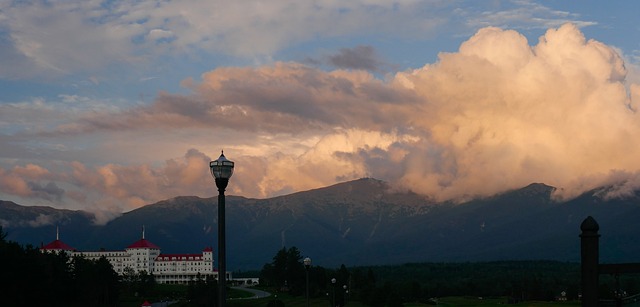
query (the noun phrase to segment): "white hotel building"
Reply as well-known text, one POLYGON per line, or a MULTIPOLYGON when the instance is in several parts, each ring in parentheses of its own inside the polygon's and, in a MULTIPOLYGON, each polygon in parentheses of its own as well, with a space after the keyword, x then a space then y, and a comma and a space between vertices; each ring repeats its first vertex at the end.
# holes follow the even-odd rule
MULTIPOLYGON (((217 280, 218 272, 214 269, 213 250, 209 247, 205 248, 200 254, 162 254, 159 247, 144 238, 144 231, 142 232, 142 238, 125 248, 125 250, 113 251, 89 251, 91 252, 78 251, 70 246, 59 240, 59 235, 56 233, 56 240, 39 248, 44 252, 52 252, 57 253, 64 252, 71 256, 81 256, 87 259, 94 260, 104 257, 110 262, 114 269, 119 275, 123 275, 128 268, 136 273, 144 271, 153 275, 157 283, 176 284, 185 284, 196 279, 199 273, 201 279, 205 279, 210 276, 217 280)), ((231 280, 231 274, 227 271, 227 280, 231 280)))

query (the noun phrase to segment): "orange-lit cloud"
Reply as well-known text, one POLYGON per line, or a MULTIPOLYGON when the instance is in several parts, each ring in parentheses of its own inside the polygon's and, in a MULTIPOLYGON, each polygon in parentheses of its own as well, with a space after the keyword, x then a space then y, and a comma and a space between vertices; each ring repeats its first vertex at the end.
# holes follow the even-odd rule
MULTIPOLYGON (((534 45, 516 31, 488 28, 482 29, 461 45, 457 52, 440 54, 437 62, 380 79, 368 72, 357 70, 326 71, 291 62, 255 67, 222 67, 204 74, 200 80, 188 79, 182 84, 193 92, 186 95, 162 93, 153 103, 117 112, 91 112, 48 131, 20 135, 68 141, 65 150, 79 145, 67 140, 92 136, 98 138, 87 151, 106 162, 110 155, 136 156, 121 163, 97 163, 74 158, 59 172, 37 164, 0 171, 0 190, 7 195, 28 196, 37 182, 40 191, 51 191, 103 209, 127 210, 166 198, 182 195, 213 196, 216 192, 206 164, 224 149, 228 158, 236 162, 236 170, 227 193, 249 197, 266 197, 329 185, 336 182, 368 176, 381 179, 439 200, 456 200, 488 196, 535 182, 541 182, 558 187, 556 197, 570 197, 603 185, 614 185, 608 196, 624 195, 640 185, 640 143, 634 141, 640 133, 637 103, 640 98, 640 86, 632 82, 622 57, 613 47, 586 38, 576 26, 567 24, 548 30, 534 45)), ((62 160, 63 154, 52 150, 51 154, 62 160)))
POLYGON ((431 145, 445 150, 440 156, 448 169, 402 176, 405 183, 427 192, 449 198, 462 194, 487 195, 509 186, 513 188, 535 181, 543 182, 564 189, 559 193, 570 196, 606 183, 611 171, 624 170, 636 172, 640 165, 635 157, 640 149, 632 139, 639 131, 638 118, 625 88, 625 70, 622 60, 614 50, 599 42, 586 40, 575 26, 568 24, 558 29, 550 29, 534 47, 528 47, 526 40, 516 32, 489 28, 483 29, 461 46, 459 53, 442 55, 440 62, 399 76, 431 103, 430 112, 438 116, 421 122, 431 133, 431 145))

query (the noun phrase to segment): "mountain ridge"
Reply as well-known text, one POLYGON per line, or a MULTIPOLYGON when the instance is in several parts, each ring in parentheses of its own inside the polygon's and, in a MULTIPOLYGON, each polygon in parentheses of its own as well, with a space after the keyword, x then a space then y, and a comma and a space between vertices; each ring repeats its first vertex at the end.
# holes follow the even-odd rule
MULTIPOLYGON (((382 181, 370 177, 267 199, 256 199, 234 196, 226 196, 227 254, 228 268, 232 270, 258 269, 270 260, 279 248, 295 246, 320 265, 374 265, 420 262, 512 260, 546 260, 579 261, 579 224, 590 214, 601 224, 602 242, 601 260, 610 261, 632 261, 640 249, 633 244, 640 236, 640 228, 635 221, 640 217, 640 207, 637 195, 619 199, 604 199, 594 190, 568 201, 552 200, 553 187, 540 183, 536 183, 487 198, 472 200, 458 204, 450 202, 437 203, 427 197, 407 191, 396 191, 382 181)), ((90 215, 69 211, 54 212, 65 217, 59 220, 63 242, 81 250, 95 250, 100 248, 120 250, 140 238, 142 225, 146 230, 146 238, 160 246, 163 253, 198 252, 204 248, 217 246, 217 197, 177 196, 127 212, 102 226, 91 224, 90 215)), ((26 244, 48 243, 54 239, 55 225, 28 224, 39 216, 29 207, 6 205, 0 202, 0 221, 9 234, 9 239, 26 244)))

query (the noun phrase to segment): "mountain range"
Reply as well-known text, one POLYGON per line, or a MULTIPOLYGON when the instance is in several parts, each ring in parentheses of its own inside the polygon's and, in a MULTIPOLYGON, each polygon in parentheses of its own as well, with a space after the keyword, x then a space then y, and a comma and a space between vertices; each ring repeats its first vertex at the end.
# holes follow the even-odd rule
MULTIPOLYGON (((365 178, 323 188, 266 199, 253 199, 236 196, 226 196, 227 266, 228 270, 255 270, 270 262, 278 250, 284 247, 297 247, 303 256, 313 258, 313 264, 327 267, 394 264, 414 262, 442 262, 520 260, 537 260, 580 261, 580 224, 588 216, 594 217, 600 226, 600 262, 635 262, 640 260, 640 222, 640 194, 618 199, 604 199, 596 189, 571 200, 560 202, 552 200, 553 187, 538 183, 490 197, 461 203, 435 202, 424 196, 409 192, 392 190, 386 182, 365 178)), ((36 246, 54 241, 58 226, 61 240, 79 250, 121 250, 142 237, 143 226, 146 239, 161 247, 163 253, 197 253, 206 247, 217 247, 217 197, 207 198, 180 196, 145 206, 123 214, 104 225, 95 225, 93 214, 82 211, 62 210, 49 207, 25 206, 0 200, 0 222, 9 240, 36 246)))

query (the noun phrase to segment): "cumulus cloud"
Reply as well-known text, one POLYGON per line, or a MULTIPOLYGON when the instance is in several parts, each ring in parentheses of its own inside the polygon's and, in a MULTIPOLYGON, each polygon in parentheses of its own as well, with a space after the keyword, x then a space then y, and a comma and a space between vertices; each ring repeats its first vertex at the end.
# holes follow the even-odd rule
POLYGON ((10 170, 5 170, 0 167, 0 191, 9 194, 17 195, 22 197, 37 196, 36 193, 46 197, 48 190, 57 195, 60 196, 60 191, 56 189, 55 183, 50 182, 50 187, 43 187, 35 182, 47 179, 52 178, 50 172, 44 168, 40 166, 32 164, 28 164, 25 166, 16 166, 10 170), (42 192, 44 193, 38 193, 38 191, 42 192))
POLYGON ((267 197, 324 186, 340 181, 368 176, 386 180, 438 200, 457 200, 488 196, 535 182, 543 182, 558 188, 556 197, 568 198, 603 185, 611 186, 604 197, 621 196, 638 187, 640 146, 633 138, 640 133, 637 108, 640 86, 629 82, 623 57, 613 48, 595 40, 587 40, 576 25, 566 24, 549 30, 533 44, 518 32, 491 27, 481 29, 461 45, 458 51, 440 54, 437 62, 401 72, 382 80, 363 70, 342 70, 324 71, 296 63, 279 63, 257 67, 221 67, 204 74, 199 81, 191 79, 183 81, 191 93, 182 95, 163 93, 151 104, 112 113, 88 112, 45 133, 25 134, 35 138, 93 138, 97 150, 107 154, 138 152, 146 161, 92 165, 81 160, 62 163, 64 169, 55 171, 38 164, 0 169, 0 189, 4 195, 28 197, 35 193, 32 182, 39 182, 41 188, 53 181, 50 192, 64 190, 64 195, 95 209, 114 211, 131 209, 162 199, 180 195, 215 195, 207 164, 222 148, 237 167, 227 193, 252 197, 267 197), (118 136, 124 133, 137 141, 128 143, 118 136))
POLYGON ((570 196, 605 183, 611 171, 622 169, 637 172, 640 165, 634 157, 640 148, 631 141, 639 129, 637 114, 629 108, 630 100, 624 85, 625 69, 620 56, 611 48, 599 42, 586 39, 576 26, 567 24, 559 28, 548 30, 535 46, 529 47, 525 38, 513 31, 485 27, 461 46, 458 53, 442 54, 438 63, 410 72, 398 74, 397 78, 420 93, 429 103, 430 115, 416 121, 431 132, 424 149, 430 148, 433 156, 416 155, 407 161, 413 171, 402 176, 401 180, 419 190, 446 198, 456 195, 487 195, 509 186, 513 188, 537 181, 560 187, 565 195, 570 196))
MULTIPOLYGON (((93 168, 76 161, 68 165, 72 170, 70 180, 74 185, 84 188, 88 188, 88 191, 95 191, 106 197, 103 201, 103 205, 108 205, 109 202, 115 205, 117 210, 128 210, 142 206, 155 199, 160 195, 165 198, 181 195, 198 195, 207 194, 211 188, 211 180, 208 171, 208 162, 212 160, 197 150, 190 150, 183 158, 166 160, 163 165, 155 168, 148 165, 141 165, 127 166, 111 164, 93 168)), ((101 204, 96 209, 102 208, 101 204)))

